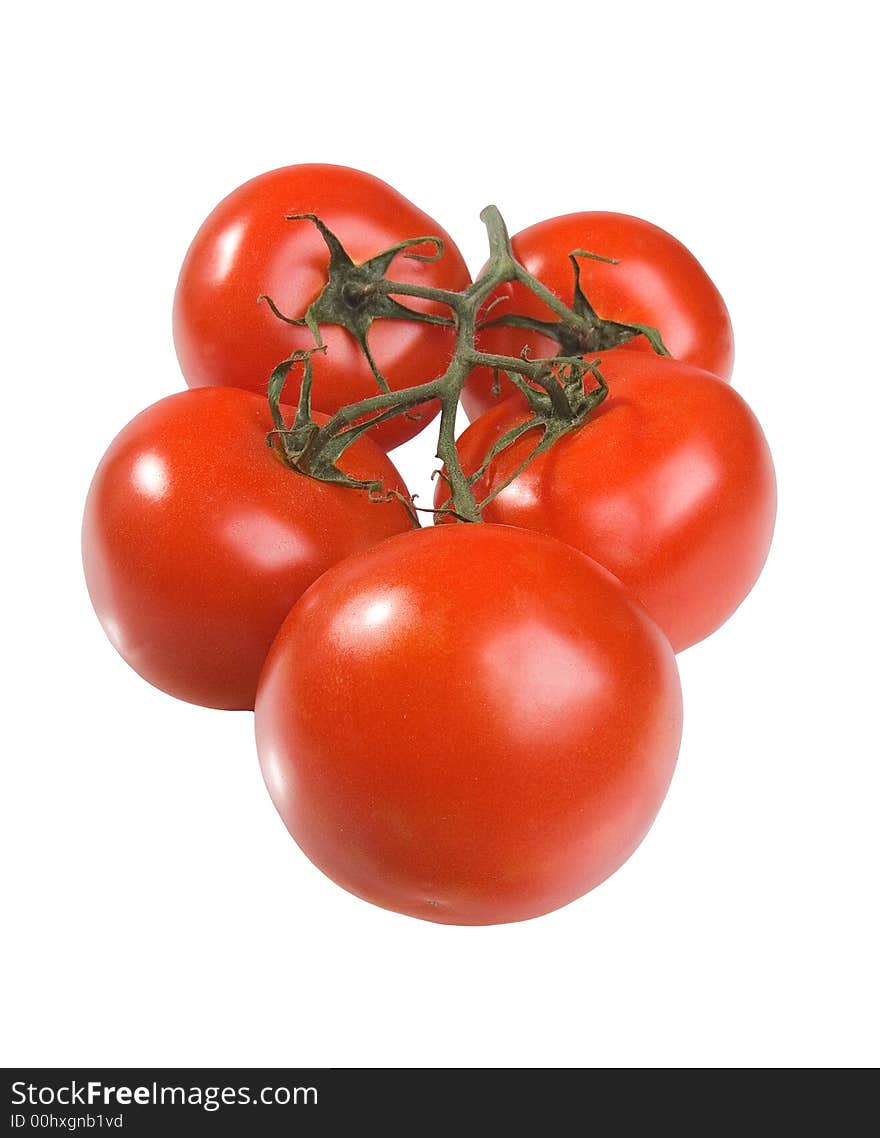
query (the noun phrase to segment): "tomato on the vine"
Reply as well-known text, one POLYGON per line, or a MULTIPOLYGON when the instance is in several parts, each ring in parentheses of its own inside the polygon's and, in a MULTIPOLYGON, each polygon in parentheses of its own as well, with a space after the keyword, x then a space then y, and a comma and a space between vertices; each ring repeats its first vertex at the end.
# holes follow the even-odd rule
MULTIPOLYGON (((85 574, 93 605, 110 640, 128 663, 152 684, 186 701, 218 708, 251 709, 259 673, 274 636, 293 603, 320 574, 335 562, 413 526, 408 510, 400 500, 372 501, 367 492, 314 480, 289 468, 265 440, 273 425, 266 399, 237 388, 212 388, 171 394, 135 417, 114 440, 97 469, 86 502, 82 537, 85 574)), ((398 472, 381 449, 362 437, 348 450, 340 465, 355 478, 381 481, 385 489, 406 493, 398 472)))
MULTIPOLYGON (((280 311, 291 318, 301 318, 327 282, 328 249, 319 231, 308 220, 285 220, 290 214, 316 214, 333 231, 355 263, 364 262, 401 241, 436 236, 443 240, 443 255, 432 261, 397 255, 388 275, 405 283, 460 290, 470 284, 469 272, 454 242, 438 224, 385 182, 367 173, 336 165, 304 164, 276 169, 246 182, 218 204, 199 229, 184 259, 175 295, 173 317, 174 342, 188 386, 236 386, 264 394, 272 370, 293 352, 315 347, 309 328, 290 326, 257 298, 268 295, 280 311)), ((377 367, 393 391, 441 375, 454 349, 453 328, 401 319, 375 319, 369 332, 369 345, 377 367)), ((328 351, 314 356, 313 406, 327 413, 378 393, 377 379, 355 338, 341 326, 324 325, 320 330, 328 351)), ((373 427, 370 436, 387 450, 411 438, 429 422, 438 409, 434 404, 422 407, 417 415, 400 416, 373 427)), ((449 317, 443 306, 401 297, 407 308, 449 317)), ((298 399, 298 378, 292 375, 283 395, 290 404, 298 399)), ((433 246, 414 247, 410 252, 431 257, 433 246)))
MULTIPOLYGON (((599 318, 656 328, 671 356, 729 380, 733 366, 733 335, 729 315, 720 293, 693 254, 668 232, 640 218, 613 212, 579 212, 542 221, 512 236, 512 247, 517 260, 568 306, 572 303, 575 286, 574 269, 569 255, 581 250, 619 263, 579 256, 580 286, 599 318)), ((478 345, 486 351, 516 357, 525 349, 533 358, 559 355, 559 343, 540 332, 519 327, 498 326, 482 330, 478 345)), ((556 319, 550 309, 526 287, 514 282, 497 290, 482 316, 484 320, 495 320, 510 312, 543 321, 556 319)), ((475 370, 467 382, 462 401, 471 421, 514 391, 513 386, 502 376, 495 395, 493 372, 483 368, 475 370)), ((644 335, 638 335, 612 351, 652 353, 653 349, 644 335)), ((600 349, 604 359, 608 350, 600 349)))
POLYGON ((313 862, 344 888, 380 906, 440 923, 483 924, 523 920, 564 905, 596 886, 624 862, 646 833, 664 797, 677 757, 681 727, 680 687, 673 652, 661 632, 611 575, 571 547, 541 535, 493 524, 434 527, 391 539, 325 573, 295 605, 273 644, 260 680, 256 704, 257 745, 267 787, 290 833, 313 862))
MULTIPOLYGON (((537 429, 529 430, 496 457, 473 488, 478 502, 497 492, 482 511, 484 520, 546 532, 582 551, 610 570, 641 601, 678 651, 708 636, 731 615, 755 583, 768 553, 775 520, 776 494, 772 459, 763 432, 747 404, 734 389, 706 371, 651 355, 615 350, 602 359, 601 368, 610 392, 579 429, 559 439, 504 488, 500 489, 540 440, 537 429)), ((529 416, 520 395, 488 411, 465 430, 458 442, 463 470, 471 475, 499 439, 529 416)), ((439 506, 449 493, 441 480, 434 501, 439 506)))

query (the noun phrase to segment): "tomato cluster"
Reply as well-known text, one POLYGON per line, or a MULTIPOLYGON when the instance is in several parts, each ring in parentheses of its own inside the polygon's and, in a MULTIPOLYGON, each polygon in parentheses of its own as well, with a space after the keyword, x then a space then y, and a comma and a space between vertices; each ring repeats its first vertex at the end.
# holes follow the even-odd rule
POLYGON ((709 277, 685 247, 653 224, 616 213, 581 213, 542 222, 508 240, 498 214, 489 265, 473 281, 449 234, 389 186, 368 174, 336 166, 302 165, 264 173, 223 199, 200 228, 183 262, 174 303, 174 342, 189 390, 170 395, 137 416, 114 440, 97 469, 84 510, 83 557, 90 597, 106 633, 123 658, 152 684, 186 701, 221 709, 254 709, 259 760, 270 796, 294 839, 317 866, 349 891, 388 909, 442 923, 481 924, 527 919, 571 902, 614 872, 645 837, 672 777, 681 735, 681 695, 674 653, 711 634, 737 608, 758 576, 769 548, 775 513, 775 481, 768 447, 754 415, 729 383, 734 347, 727 309, 709 277), (434 527, 420 528, 410 494, 386 452, 424 428, 442 406, 434 527), (460 397, 472 423, 450 449, 451 412, 460 397))

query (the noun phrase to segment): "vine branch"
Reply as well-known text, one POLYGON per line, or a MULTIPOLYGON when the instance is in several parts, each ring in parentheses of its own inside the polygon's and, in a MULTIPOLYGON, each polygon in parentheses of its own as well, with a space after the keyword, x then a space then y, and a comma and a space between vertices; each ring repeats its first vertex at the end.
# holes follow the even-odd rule
POLYGON ((357 439, 383 421, 399 414, 416 415, 418 407, 436 399, 440 404, 440 420, 436 453, 450 494, 438 511, 465 522, 480 522, 482 509, 538 455, 567 433, 578 428, 608 393, 597 360, 583 357, 643 334, 658 353, 668 354, 657 329, 605 320, 596 314, 581 287, 578 258, 595 256, 583 250, 573 251, 574 301, 570 308, 516 260, 504 221, 496 207, 489 205, 480 214, 487 231, 490 257, 480 276, 462 292, 391 280, 385 275, 398 255, 427 263, 438 260, 444 251, 439 237, 416 237, 402 241, 360 264, 355 263, 329 228, 314 214, 292 214, 287 221, 310 221, 320 231, 329 252, 328 278, 323 290, 300 318, 283 314, 269 296, 262 296, 275 316, 290 324, 309 327, 316 347, 294 353, 274 369, 269 381, 269 399, 274 426, 268 440, 291 467, 314 478, 368 491, 371 497, 388 500, 381 483, 353 479, 338 466, 342 455, 357 439), (462 470, 455 442, 455 416, 465 382, 474 367, 489 367, 498 376, 505 374, 526 399, 531 417, 498 439, 475 472, 468 476, 462 470), (374 319, 403 319, 455 328, 455 348, 446 370, 438 377, 407 388, 391 390, 369 348, 369 332, 374 319), (320 426, 310 412, 313 377, 311 355, 326 351, 319 328, 326 323, 344 326, 359 344, 377 381, 378 394, 340 408, 320 426), (510 357, 478 350, 475 340, 480 329, 504 324, 532 329, 557 339, 561 354, 547 358, 510 357), (541 321, 511 313, 477 325, 477 314, 500 286, 517 281, 541 300, 559 320, 541 321), (533 428, 542 436, 517 469, 482 502, 475 500, 474 487, 497 456, 533 428), (294 423, 287 427, 281 409, 281 395, 291 369, 302 364, 303 376, 294 423), (429 301, 448 310, 448 316, 414 310, 401 303, 398 297, 429 301), (432 252, 414 252, 425 246, 432 252))

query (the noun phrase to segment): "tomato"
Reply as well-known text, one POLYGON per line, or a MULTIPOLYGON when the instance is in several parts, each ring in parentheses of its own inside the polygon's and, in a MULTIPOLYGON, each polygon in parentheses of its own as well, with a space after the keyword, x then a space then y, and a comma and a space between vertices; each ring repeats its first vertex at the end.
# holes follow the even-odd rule
MULTIPOLYGON (((97 469, 87 499, 83 527, 83 560, 91 600, 107 635, 125 660, 152 684, 184 700, 217 708, 252 708, 258 675, 272 640, 292 604, 325 569, 346 556, 412 527, 409 515, 401 501, 370 501, 367 492, 319 482, 289 469, 265 441, 272 424, 266 399, 242 390, 217 388, 182 392, 165 398, 138 415, 114 440, 97 469)), ((362 437, 340 462, 353 477, 382 480, 386 489, 404 488, 396 470, 381 449, 362 437)))
MULTIPOLYGON (((765 437, 751 410, 737 392, 710 373, 660 357, 612 351, 601 363, 610 393, 580 429, 556 442, 483 509, 483 520, 537 530, 554 536, 584 552, 611 571, 644 604, 678 651, 700 640, 718 628, 747 596, 767 557, 774 525, 776 501, 774 467, 765 437)), ((465 473, 474 472, 497 439, 528 415, 518 397, 493 408, 467 428, 457 443, 465 473)), ((491 495, 528 455, 540 436, 533 429, 497 457, 474 489, 478 502, 491 495)), ((445 484, 436 491, 436 505, 447 495, 445 484)))
POLYGON ((393 538, 330 569, 299 601, 277 634, 260 681, 256 705, 257 745, 266 785, 289 831, 311 861, 344 888, 380 906, 440 923, 483 924, 523 920, 564 905, 597 885, 624 862, 646 833, 664 797, 675 764, 681 733, 680 689, 674 655, 657 627, 612 577, 584 555, 550 538, 511 528, 477 524, 430 528, 393 538))
MULTIPOLYGON (((444 241, 444 256, 431 263, 398 256, 387 272, 393 280, 461 291, 471 280, 459 251, 444 229, 386 183, 366 173, 340 166, 312 164, 279 168, 250 180, 221 201, 204 222, 186 254, 175 293, 173 315, 174 342, 188 386, 236 386, 265 394, 271 370, 293 352, 315 346, 310 330, 285 323, 257 298, 266 293, 286 316, 301 317, 327 281, 329 250, 312 222, 285 220, 287 214, 316 213, 336 235, 355 262, 362 262, 405 239, 438 236, 444 241)), ((393 390, 429 381, 443 372, 455 348, 452 328, 407 320, 376 319, 367 337, 378 367, 393 390)), ((377 394, 380 388, 355 337, 340 326, 324 325, 320 330, 328 351, 313 357, 315 377, 312 405, 326 412, 377 394)), ((413 436, 432 419, 439 405, 420 408, 420 416, 399 416, 373 428, 371 436, 388 450, 413 436)), ((401 297, 405 306, 449 317, 448 309, 401 297)), ((300 371, 286 385, 285 400, 296 403, 300 371)), ((413 253, 432 254, 430 245, 413 249, 413 253)))
MULTIPOLYGON (((695 257, 679 241, 655 225, 633 216, 610 212, 581 212, 542 221, 513 236, 511 244, 518 261, 570 307, 574 296, 574 270, 568 255, 577 249, 620 261, 616 264, 579 257, 581 288, 599 317, 621 323, 647 325, 658 328, 671 357, 729 379, 733 366, 733 336, 729 316, 721 295, 695 257)), ((479 344, 486 351, 518 357, 525 347, 534 358, 560 354, 558 342, 535 331, 509 327, 484 329, 479 344)), ((517 283, 502 287, 489 299, 506 298, 484 316, 491 320, 510 312, 544 320, 556 318, 553 313, 525 287, 517 283)), ((499 396, 494 394, 492 371, 477 369, 469 378, 462 402, 471 420, 515 391, 507 379, 501 379, 499 396)), ((641 334, 613 351, 654 353, 647 339, 641 334)))

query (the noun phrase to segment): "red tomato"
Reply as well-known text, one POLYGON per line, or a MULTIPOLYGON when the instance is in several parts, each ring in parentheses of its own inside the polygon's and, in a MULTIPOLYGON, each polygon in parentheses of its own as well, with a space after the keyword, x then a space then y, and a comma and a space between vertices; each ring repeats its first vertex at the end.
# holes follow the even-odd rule
MULTIPOLYGON (((319 232, 309 220, 287 221, 286 214, 316 213, 336 235, 354 261, 363 262, 404 239, 438 235, 446 248, 441 260, 429 263, 397 256, 387 274, 393 280, 461 291, 471 280, 456 245, 442 228, 390 186, 367 173, 339 166, 311 164, 286 167, 258 176, 235 190, 214 209, 198 231, 186 255, 175 294, 173 317, 174 339, 180 364, 189 387, 236 386, 265 394, 271 370, 293 352, 315 346, 310 330, 285 324, 257 297, 267 293, 286 316, 301 317, 327 281, 328 250, 319 232)), ((373 322, 368 339, 375 361, 393 390, 436 378, 445 369, 455 345, 452 329, 405 320, 383 319, 373 322)), ((329 413, 380 391, 357 341, 339 325, 320 328, 328 353, 314 355, 313 406, 329 413)), ((372 437, 388 450, 417 434, 437 412, 438 404, 421 408, 421 417, 399 416, 373 428, 372 437)), ((298 368, 285 388, 285 401, 296 403, 301 373, 298 368)), ((449 310, 400 297, 405 306, 449 316, 449 310)), ((430 245, 412 251, 431 254, 430 245)))
MULTIPOLYGON (((717 629, 735 610, 754 584, 766 559, 774 527, 776 500, 774 468, 766 440, 752 412, 735 390, 707 372, 656 356, 612 351, 601 363, 610 393, 579 430, 557 441, 483 509, 483 520, 541 531, 565 541, 605 566, 644 604, 678 651, 698 641, 717 629)), ((474 422, 457 441, 464 472, 475 471, 496 440, 527 416, 519 399, 509 399, 474 422)), ((538 431, 529 431, 495 459, 474 490, 479 503, 513 472, 539 440, 538 431)), ((436 491, 436 505, 447 495, 443 484, 436 491)))
MULTIPOLYGON (((672 357, 729 379, 733 366, 733 336, 729 316, 722 297, 698 261, 679 241, 657 226, 635 217, 611 212, 581 212, 542 221, 513 236, 512 244, 517 260, 570 307, 574 296, 574 276, 569 254, 578 249, 619 260, 617 265, 580 257, 581 287, 599 317, 622 323, 648 325, 658 328, 672 357)), ((483 331, 479 347, 502 355, 519 356, 525 346, 534 358, 558 355, 560 346, 552 339, 530 330, 500 327, 483 331)), ((502 380, 498 397, 492 393, 493 374, 480 368, 469 377, 462 401, 471 421, 515 390, 506 379, 502 380)), ((542 320, 556 319, 552 312, 525 287, 515 283, 498 290, 491 299, 507 296, 486 318, 517 313, 542 320)), ((653 354, 653 349, 642 335, 613 350, 653 354)))
MULTIPOLYGON (((116 437, 97 469, 87 500, 83 528, 83 560, 91 599, 107 635, 125 660, 152 684, 180 698, 211 707, 238 709, 252 708, 259 672, 272 640, 292 604, 323 571, 340 559, 412 527, 408 512, 399 501, 371 502, 366 492, 316 481, 289 469, 264 441, 272 425, 266 399, 242 390, 217 388, 177 393, 143 411, 116 437)), ((386 488, 404 488, 399 475, 382 450, 363 438, 348 451, 341 464, 353 477, 382 479, 386 488)))
POLYGON ((664 797, 676 760, 681 728, 680 690, 674 656, 661 632, 609 574, 570 547, 540 535, 488 524, 430 528, 390 540, 329 570, 302 598, 281 628, 262 673, 256 704, 257 746, 267 787, 290 833, 312 861, 344 888, 382 907, 445 924, 487 924, 528 919, 566 904, 597 885, 625 861, 646 833, 664 797))

